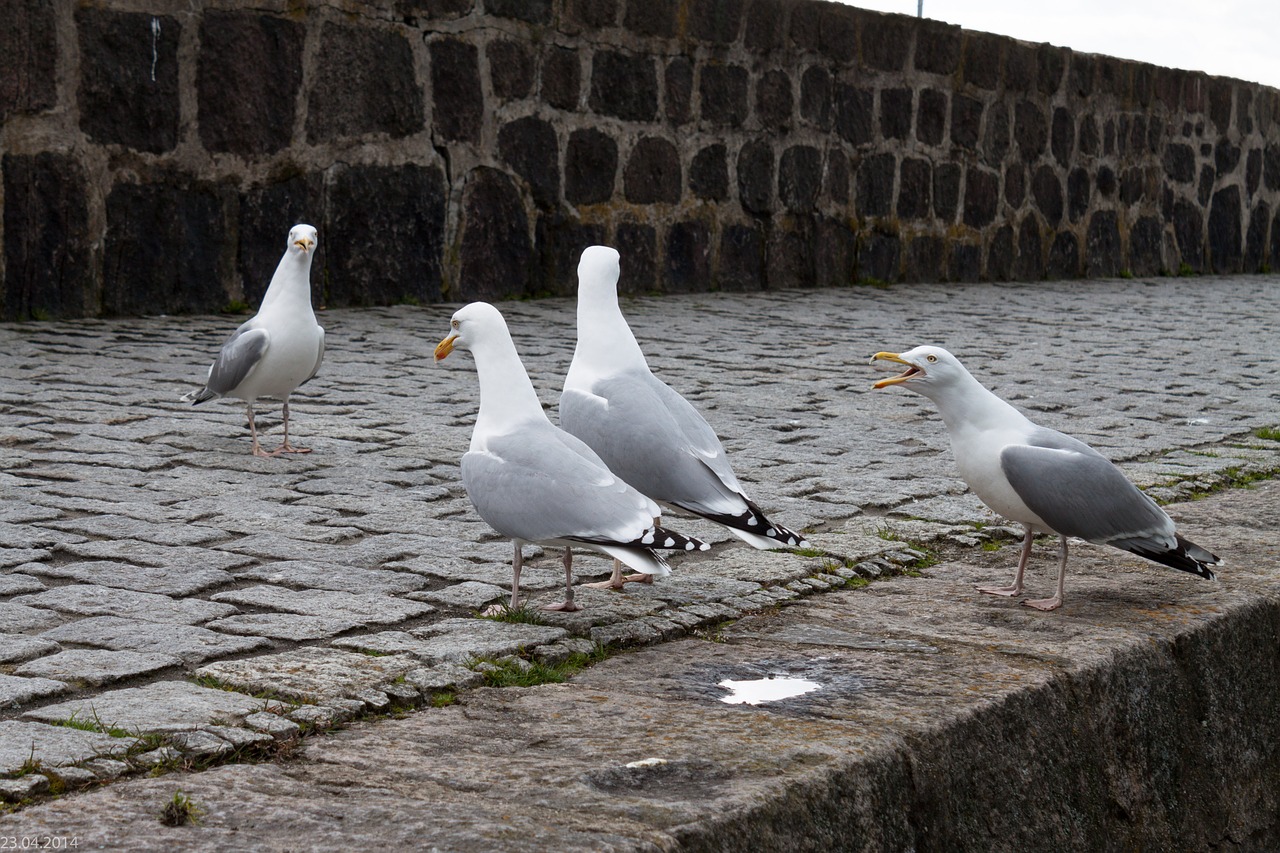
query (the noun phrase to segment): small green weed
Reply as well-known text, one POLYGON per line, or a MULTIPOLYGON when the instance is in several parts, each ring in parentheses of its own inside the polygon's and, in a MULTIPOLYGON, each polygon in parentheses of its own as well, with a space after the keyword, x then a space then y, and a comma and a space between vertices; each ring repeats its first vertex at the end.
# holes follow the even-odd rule
POLYGON ((542 625, 547 624, 538 612, 528 607, 527 602, 512 610, 508 603, 500 604, 500 609, 492 613, 483 612, 475 614, 480 618, 488 619, 494 621, 518 624, 529 624, 542 625))
POLYGON ((200 825, 200 818, 205 811, 188 796, 179 790, 177 790, 170 801, 162 808, 159 819, 162 824, 172 827, 178 827, 190 824, 195 825, 200 825))
POLYGON ((1254 430, 1254 435, 1261 439, 1271 441, 1280 441, 1280 427, 1262 427, 1254 430))

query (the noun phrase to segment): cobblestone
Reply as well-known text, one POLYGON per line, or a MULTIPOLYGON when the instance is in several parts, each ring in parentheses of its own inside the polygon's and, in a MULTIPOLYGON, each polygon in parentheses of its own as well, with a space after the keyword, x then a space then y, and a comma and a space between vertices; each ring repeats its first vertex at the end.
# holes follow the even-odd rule
MULTIPOLYGON (((458 461, 467 448, 479 393, 466 355, 434 367, 430 353, 455 306, 326 311, 328 352, 322 373, 292 398, 293 422, 314 452, 306 457, 252 458, 239 405, 182 405, 228 327, 225 316, 0 325, 0 583, 0 726, 21 726, 28 745, 50 750, 68 732, 122 741, 51 724, 73 719, 144 733, 200 732, 185 743, 251 745, 483 682, 467 661, 514 654, 556 664, 603 643, 655 643, 842 584, 845 578, 891 576, 924 553, 909 543, 978 543, 1017 537, 958 480, 945 431, 928 402, 908 393, 871 392, 870 353, 934 342, 954 350, 983 382, 1042 421, 1091 442, 1158 498, 1177 498, 1239 476, 1280 469, 1280 444, 1253 434, 1277 423, 1274 394, 1280 354, 1257 343, 1280 335, 1274 277, 1177 279, 843 289, 631 299, 623 306, 656 372, 695 401, 722 437, 742 481, 773 518, 806 533, 821 556, 752 551, 712 524, 672 514, 667 523, 715 544, 707 554, 673 555, 671 577, 617 591, 577 588, 578 613, 539 613, 540 626, 475 619, 475 611, 508 595, 513 548, 476 517, 459 482, 458 461)), ((552 414, 574 346, 574 306, 567 300, 501 304, 540 397, 552 414)), ((533 608, 559 599, 563 577, 558 551, 526 546, 522 585, 533 608)), ((64 764, 110 778, 137 765, 76 751, 64 764)), ((611 563, 597 554, 575 553, 575 583, 607 577, 611 563)), ((280 410, 264 406, 258 427, 278 436, 280 410)), ((179 756, 172 739, 149 755, 161 765, 179 756)))

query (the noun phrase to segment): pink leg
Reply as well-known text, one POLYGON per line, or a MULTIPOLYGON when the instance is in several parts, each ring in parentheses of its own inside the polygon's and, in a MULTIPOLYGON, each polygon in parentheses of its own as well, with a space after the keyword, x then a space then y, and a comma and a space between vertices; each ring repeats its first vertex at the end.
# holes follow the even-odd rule
POLYGON ((566 592, 564 601, 560 603, 551 605, 545 605, 542 609, 551 611, 574 612, 581 609, 574 601, 574 593, 572 585, 572 553, 570 548, 566 546, 563 561, 566 579, 566 592))
POLYGON ((653 579, 651 575, 640 573, 624 576, 622 574, 622 563, 616 558, 613 562, 613 570, 610 580, 583 584, 588 587, 606 589, 622 589, 626 583, 652 583, 653 579))
POLYGON ((255 417, 252 403, 246 405, 247 417, 252 439, 252 455, 260 457, 273 457, 280 451, 272 452, 268 452, 261 448, 256 433, 255 417))
MULTIPOLYGON (((513 570, 513 581, 509 609, 513 611, 519 609, 519 583, 523 560, 521 544, 514 541, 513 570)), ((484 610, 482 615, 489 616, 499 615, 508 609, 506 605, 500 604, 493 604, 484 610)))
POLYGON ((284 439, 282 444, 274 453, 308 453, 312 452, 310 448, 295 447, 290 445, 288 436, 289 418, 289 410, 288 401, 286 397, 282 409, 284 439))
POLYGON ((975 589, 980 592, 988 594, 1010 597, 1020 595, 1023 591, 1023 579, 1026 566, 1031 552, 1033 540, 1033 532, 1030 526, 1025 526, 1025 533, 1021 552, 1015 578, 1012 584, 1008 586, 980 586, 975 589))
POLYGON ((1051 611, 1060 607, 1064 599, 1064 584, 1065 574, 1068 557, 1068 544, 1067 537, 1060 535, 1060 566, 1056 594, 1051 598, 1035 600, 1027 600, 1022 603, 1028 606, 1043 611, 1051 611))

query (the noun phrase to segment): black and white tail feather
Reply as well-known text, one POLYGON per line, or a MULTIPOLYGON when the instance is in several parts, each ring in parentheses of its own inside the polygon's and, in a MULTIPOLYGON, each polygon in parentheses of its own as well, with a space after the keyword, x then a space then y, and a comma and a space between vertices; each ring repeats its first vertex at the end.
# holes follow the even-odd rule
POLYGON ((738 514, 717 514, 675 504, 681 508, 724 526, 732 533, 752 546, 762 550, 772 550, 788 548, 806 548, 811 546, 802 535, 769 520, 755 503, 747 499, 747 510, 738 514))
POLYGON ((1172 568, 1194 574, 1209 581, 1217 578, 1209 566, 1222 566, 1223 562, 1218 556, 1175 533, 1176 547, 1162 550, 1147 547, 1143 544, 1130 543, 1118 546, 1125 550, 1145 558, 1172 568))

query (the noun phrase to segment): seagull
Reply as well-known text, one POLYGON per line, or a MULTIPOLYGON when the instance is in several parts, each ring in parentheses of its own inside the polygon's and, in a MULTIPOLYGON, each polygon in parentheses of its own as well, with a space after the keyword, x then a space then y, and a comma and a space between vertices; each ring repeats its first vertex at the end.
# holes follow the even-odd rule
POLYGON ((308 224, 297 224, 289 231, 287 248, 272 278, 257 314, 238 328, 224 343, 218 356, 209 369, 205 388, 182 397, 195 405, 214 398, 234 397, 245 401, 252 441, 252 455, 266 457, 286 453, 310 453, 310 448, 295 447, 289 443, 289 395, 317 374, 324 355, 324 330, 317 323, 311 302, 309 273, 318 239, 316 229, 308 224), (260 397, 282 398, 284 439, 280 447, 270 453, 262 449, 257 438, 254 415, 254 402, 260 397))
POLYGON ((933 346, 921 346, 901 354, 878 352, 870 360, 894 362, 908 367, 904 373, 873 383, 877 389, 897 384, 928 397, 936 404, 950 434, 952 449, 962 477, 975 494, 997 514, 1021 524, 1025 531, 1018 567, 1012 585, 978 587, 979 592, 1010 597, 1023 594, 1023 577, 1036 531, 1058 534, 1060 563, 1055 596, 1022 603, 1039 610, 1050 611, 1062 606, 1069 536, 1117 548, 1212 581, 1215 576, 1209 567, 1223 563, 1217 556, 1177 534, 1173 520, 1105 457, 1081 441, 1035 423, 979 383, 948 350, 933 346))
MULTIPOLYGON (((725 526, 732 534, 759 549, 804 548, 809 543, 799 534, 769 520, 747 494, 731 469, 725 450, 711 426, 687 400, 653 374, 618 305, 619 253, 610 247, 592 246, 583 251, 578 268, 577 344, 559 404, 560 426, 589 445, 614 472, 657 503, 674 507, 725 526)), ((619 589, 625 581, 643 578, 623 578, 617 564, 612 579, 600 585, 619 589)))
POLYGON ((489 303, 475 302, 454 313, 449 334, 434 348, 437 363, 457 348, 469 350, 474 357, 480 386, 480 406, 469 448, 460 461, 463 484, 481 519, 514 543, 511 609, 518 608, 523 543, 564 548, 565 601, 543 608, 558 611, 577 611, 572 584, 572 546, 601 552, 650 577, 670 574, 668 563, 654 549, 704 551, 711 547, 699 540, 657 526, 658 507, 654 503, 613 473, 587 445, 549 422, 517 352, 502 314, 489 303))

